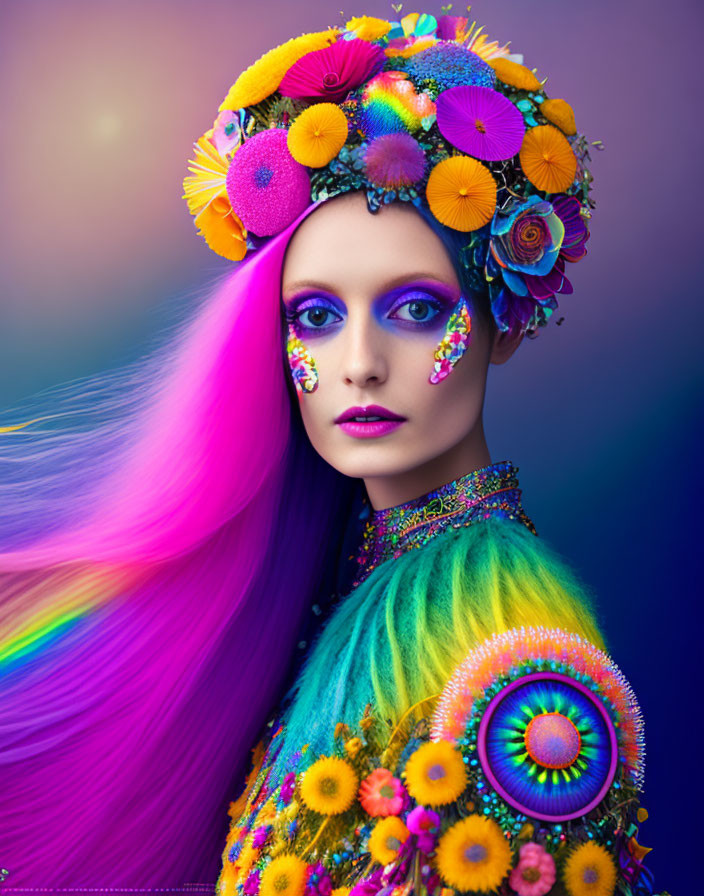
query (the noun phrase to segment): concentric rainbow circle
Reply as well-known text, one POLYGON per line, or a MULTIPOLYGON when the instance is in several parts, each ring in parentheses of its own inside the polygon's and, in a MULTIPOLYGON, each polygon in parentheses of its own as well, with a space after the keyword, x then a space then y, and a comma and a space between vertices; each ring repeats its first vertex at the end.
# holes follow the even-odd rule
POLYGON ((612 784, 618 764, 618 741, 615 726, 601 698, 581 682, 567 675, 555 672, 540 671, 527 674, 509 683, 492 698, 482 717, 477 734, 477 750, 482 769, 489 783, 507 803, 528 817, 556 823, 585 815, 601 802, 612 784))

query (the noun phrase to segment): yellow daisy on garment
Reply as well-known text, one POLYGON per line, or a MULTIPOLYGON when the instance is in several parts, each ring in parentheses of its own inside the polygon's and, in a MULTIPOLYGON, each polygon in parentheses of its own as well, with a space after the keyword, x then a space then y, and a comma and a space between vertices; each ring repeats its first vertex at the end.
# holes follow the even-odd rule
POLYGON ((397 856, 401 847, 410 834, 409 830, 402 820, 397 816, 388 816, 377 822, 369 838, 368 847, 373 859, 384 866, 392 862, 397 856))
POLYGON ((409 792, 419 804, 427 806, 437 806, 450 803, 457 799, 465 789, 467 781, 465 765, 461 753, 448 741, 423 743, 410 757, 405 768, 404 775, 409 792))
POLYGON ((512 862, 511 849, 500 828, 492 819, 475 814, 462 819, 447 830, 441 837, 438 843, 435 860, 438 871, 448 886, 461 891, 490 892, 497 889, 511 868, 512 862))
POLYGON ((275 857, 262 873, 259 892, 261 896, 302 896, 305 888, 307 865, 303 860, 292 854, 286 854, 275 857))
POLYGON ((301 164, 314 168, 323 167, 335 158, 347 139, 348 133, 348 122, 344 113, 338 105, 333 103, 316 103, 303 111, 296 119, 288 130, 287 139, 288 148, 295 160, 301 164))
POLYGON ((496 182, 488 169, 475 159, 467 156, 456 155, 439 162, 431 171, 426 188, 426 195, 431 211, 440 222, 458 231, 469 232, 480 228, 492 219, 496 205, 496 182))
POLYGON ((289 68, 303 56, 311 52, 329 46, 336 41, 339 34, 338 29, 329 29, 321 32, 308 33, 292 39, 267 52, 241 74, 230 89, 219 110, 236 110, 259 103, 276 91, 289 68))
POLYGON ((574 112, 570 104, 561 98, 546 99, 540 106, 540 111, 547 120, 552 124, 556 125, 566 135, 571 136, 576 134, 576 126, 574 112))
POLYGON ((184 195, 198 231, 212 250, 232 261, 239 261, 245 256, 247 249, 245 228, 239 218, 234 214, 227 195, 225 183, 229 163, 217 150, 205 134, 194 145, 195 159, 189 161, 188 170, 192 173, 183 180, 184 195))
POLYGON ((539 91, 543 86, 534 73, 525 66, 503 57, 493 59, 489 59, 488 62, 494 70, 499 80, 508 85, 527 91, 539 91))
POLYGON ((579 846, 570 853, 566 860, 563 871, 564 882, 570 896, 612 896, 615 888, 617 873, 613 859, 604 847, 592 841, 587 841, 579 846))
POLYGON ((358 778, 352 767, 343 759, 336 757, 322 757, 315 762, 304 774, 300 787, 302 799, 310 809, 324 815, 335 815, 346 811, 352 804, 357 794, 358 778))
POLYGON ((519 154, 520 162, 526 177, 535 187, 548 193, 562 193, 573 183, 576 175, 577 160, 573 150, 565 136, 556 128, 551 125, 544 125, 531 128, 526 132, 519 154))

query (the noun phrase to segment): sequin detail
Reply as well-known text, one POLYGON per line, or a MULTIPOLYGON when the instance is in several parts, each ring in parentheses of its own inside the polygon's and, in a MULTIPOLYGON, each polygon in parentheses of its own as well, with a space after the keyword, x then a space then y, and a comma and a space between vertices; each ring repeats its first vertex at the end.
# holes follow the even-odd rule
POLYGON ((469 343, 471 328, 471 318, 466 298, 462 297, 450 316, 446 326, 446 331, 434 353, 435 363, 429 378, 430 384, 437 384, 446 378, 465 352, 469 343))
POLYGON ((357 574, 353 587, 359 585, 379 565, 387 560, 398 557, 407 551, 421 547, 437 535, 449 529, 465 527, 491 517, 514 519, 524 524, 536 536, 535 526, 523 511, 517 477, 518 469, 508 461, 502 461, 471 472, 419 498, 397 506, 373 512, 364 528, 361 545, 357 557, 357 574))
POLYGON ((318 374, 316 365, 314 360, 296 334, 293 325, 289 322, 287 346, 287 355, 293 380, 298 393, 310 393, 316 390, 318 385, 318 374))

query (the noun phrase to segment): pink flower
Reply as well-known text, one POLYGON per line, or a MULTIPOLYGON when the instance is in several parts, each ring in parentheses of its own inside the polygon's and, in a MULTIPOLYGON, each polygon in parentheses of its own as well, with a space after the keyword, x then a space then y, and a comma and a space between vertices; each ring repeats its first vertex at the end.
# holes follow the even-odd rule
POLYGON ((330 46, 309 53, 300 58, 286 73, 280 84, 279 91, 282 95, 311 102, 324 101, 338 103, 344 100, 349 93, 381 70, 385 59, 383 50, 379 46, 360 39, 338 41, 330 46))
POLYGON ((365 778, 360 787, 359 796, 362 807, 370 816, 383 816, 398 815, 404 807, 406 792, 400 780, 394 777, 387 768, 378 768, 365 778))
POLYGON ((555 864, 553 857, 540 845, 533 842, 525 843, 520 849, 518 865, 512 870, 509 880, 510 885, 519 896, 545 896, 550 890, 555 882, 556 877, 555 864))
POLYGON ((290 804, 295 788, 295 773, 291 772, 284 777, 280 793, 281 801, 286 805, 290 804))
POLYGON ((416 806, 409 814, 406 820, 407 827, 411 832, 417 836, 418 847, 421 852, 428 853, 432 852, 435 846, 436 838, 439 832, 440 826, 440 818, 438 814, 422 806, 416 806))
POLYGON ((247 896, 256 896, 259 890, 260 880, 260 872, 257 869, 249 874, 243 886, 243 893, 247 896))

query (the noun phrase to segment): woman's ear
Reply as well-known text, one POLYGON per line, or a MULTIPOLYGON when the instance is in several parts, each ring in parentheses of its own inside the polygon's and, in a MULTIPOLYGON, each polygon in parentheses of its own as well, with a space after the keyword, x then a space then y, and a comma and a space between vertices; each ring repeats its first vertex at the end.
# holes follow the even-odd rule
POLYGON ((511 357, 516 350, 523 339, 524 333, 518 330, 512 328, 507 331, 503 331, 497 328, 494 335, 490 358, 490 363, 497 364, 503 364, 511 357))

